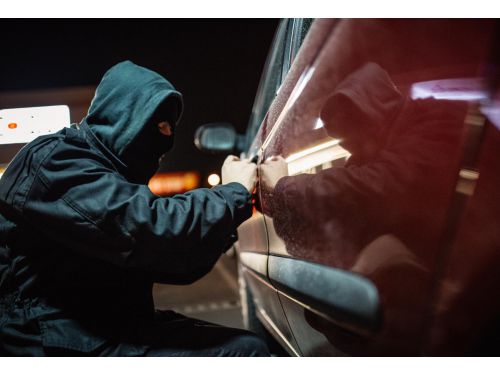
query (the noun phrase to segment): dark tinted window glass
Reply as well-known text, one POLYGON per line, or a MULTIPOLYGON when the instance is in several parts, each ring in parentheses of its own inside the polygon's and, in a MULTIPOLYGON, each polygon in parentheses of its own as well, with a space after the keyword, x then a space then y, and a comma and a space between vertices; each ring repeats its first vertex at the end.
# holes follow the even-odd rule
POLYGON ((284 61, 282 69, 282 83, 285 79, 287 74, 290 69, 297 54, 311 25, 313 19, 292 19, 289 21, 289 25, 287 33, 287 40, 286 44, 285 51, 284 61))
POLYGON ((268 57, 256 96, 247 130, 246 139, 247 147, 250 143, 257 132, 268 109, 281 83, 281 77, 288 25, 288 20, 283 20, 279 26, 268 57))
POLYGON ((314 19, 289 19, 283 20, 279 27, 265 67, 252 112, 247 133, 247 146, 249 146, 258 130, 269 108, 289 70, 293 61, 301 46, 314 19))
POLYGON ((294 42, 292 48, 292 62, 297 54, 310 28, 314 19, 310 18, 304 19, 297 19, 296 22, 294 34, 294 42))

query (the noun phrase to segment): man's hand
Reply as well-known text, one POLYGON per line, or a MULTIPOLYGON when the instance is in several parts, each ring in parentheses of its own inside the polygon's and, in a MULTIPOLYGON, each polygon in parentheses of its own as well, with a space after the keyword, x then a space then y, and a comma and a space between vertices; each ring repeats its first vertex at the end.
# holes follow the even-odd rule
POLYGON ((286 162, 283 157, 279 156, 273 156, 268 158, 265 162, 261 164, 261 180, 263 185, 272 190, 273 190, 279 179, 283 177, 288 175, 288 167, 286 162))
POLYGON ((225 160, 222 169, 222 183, 227 184, 233 182, 237 182, 241 184, 251 193, 252 193, 255 187, 256 181, 256 165, 248 160, 241 160, 237 157, 233 155, 229 155, 225 160))

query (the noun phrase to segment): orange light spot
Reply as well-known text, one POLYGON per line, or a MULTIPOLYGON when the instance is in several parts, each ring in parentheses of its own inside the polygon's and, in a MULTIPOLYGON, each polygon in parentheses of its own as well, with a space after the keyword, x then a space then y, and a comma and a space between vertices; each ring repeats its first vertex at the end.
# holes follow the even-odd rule
POLYGON ((9 129, 16 129, 17 127, 17 123, 9 123, 8 126, 9 129))
POLYGON ((149 181, 148 186, 153 193, 161 196, 174 195, 172 194, 183 193, 193 189, 199 187, 200 179, 199 172, 177 172, 169 173, 161 172, 154 175, 149 181))

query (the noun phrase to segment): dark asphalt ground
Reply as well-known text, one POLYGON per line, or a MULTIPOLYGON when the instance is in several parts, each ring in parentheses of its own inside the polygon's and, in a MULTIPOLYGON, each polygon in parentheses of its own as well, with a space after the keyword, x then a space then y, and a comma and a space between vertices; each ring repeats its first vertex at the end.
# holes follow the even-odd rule
POLYGON ((185 286, 154 284, 153 293, 155 301, 155 308, 163 310, 173 310, 184 315, 230 327, 243 328, 240 303, 238 290, 236 257, 224 254, 211 272, 193 284, 185 286))

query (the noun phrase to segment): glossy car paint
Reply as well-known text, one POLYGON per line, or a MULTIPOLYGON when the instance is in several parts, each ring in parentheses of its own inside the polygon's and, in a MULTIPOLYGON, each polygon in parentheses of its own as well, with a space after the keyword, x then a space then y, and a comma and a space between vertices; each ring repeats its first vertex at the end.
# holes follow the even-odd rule
POLYGON ((500 160, 499 156, 500 144, 500 123, 498 115, 500 106, 497 93, 496 101, 486 103, 479 113, 469 119, 473 126, 482 130, 471 143, 468 148, 472 150, 463 161, 467 168, 461 169, 457 190, 466 196, 457 195, 453 203, 456 208, 454 214, 450 215, 452 222, 443 262, 444 268, 436 288, 436 294, 431 316, 430 331, 425 352, 443 355, 461 353, 498 355, 498 340, 499 332, 498 317, 500 305, 496 296, 500 280, 499 265, 500 234, 498 230, 500 223, 500 196, 499 192, 500 180, 500 160), (490 114, 484 118, 482 111, 490 114))
MULTIPOLYGON (((268 237, 263 215, 259 210, 254 209, 251 218, 243 223, 238 229, 238 243, 236 248, 239 254, 240 272, 240 278, 243 282, 242 289, 248 288, 251 292, 258 318, 266 328, 291 355, 300 355, 300 351, 289 326, 280 301, 277 290, 269 283, 267 266, 268 254, 268 237)), ((264 139, 265 127, 261 126, 262 117, 266 116, 266 112, 262 107, 275 96, 270 96, 278 90, 279 79, 275 76, 282 74, 281 62, 288 26, 285 22, 279 26, 264 70, 264 74, 259 87, 253 111, 253 117, 250 121, 247 137, 250 144, 245 156, 250 159, 257 158, 264 139), (255 135, 251 133, 253 128, 258 129, 255 135), (266 76, 271 78, 266 82, 266 76)), ((243 289, 244 294, 249 292, 243 289)))
MULTIPOLYGON (((251 134, 250 144, 244 156, 250 158, 259 158, 262 148, 262 144, 291 92, 296 81, 300 78, 301 70, 309 64, 320 49, 324 41, 328 36, 335 21, 330 19, 315 21, 311 28, 314 32, 309 34, 308 43, 302 46, 299 53, 294 59, 293 67, 289 70, 283 67, 283 58, 287 36, 291 34, 292 20, 282 23, 277 31, 264 71, 257 95, 249 126, 250 130, 255 125, 259 128, 255 135, 251 134), (282 83, 275 77, 286 71, 286 83, 282 83), (262 109, 270 104, 272 108, 268 111, 262 109)), ((258 210, 254 210, 252 217, 241 225, 238 229, 238 244, 237 248, 246 284, 251 290, 259 317, 266 327, 291 355, 301 355, 300 350, 292 334, 285 315, 276 289, 270 283, 267 270, 268 240, 268 234, 262 213, 258 210)))
POLYGON ((495 44, 495 23, 488 20, 321 20, 313 24, 254 141, 253 152, 259 152, 260 173, 271 158, 278 155, 285 159, 287 172, 273 187, 260 180, 259 193, 262 214, 256 212, 260 228, 239 227, 241 254, 250 249, 264 256, 268 252, 267 267, 261 256, 260 284, 252 281, 254 294, 262 296, 266 288, 278 293, 271 304, 260 301, 262 311, 272 311, 273 324, 301 355, 397 355, 485 353, 498 325, 500 305, 493 296, 498 283, 499 223, 499 128, 498 59, 492 51, 495 44), (361 299, 350 298, 356 291, 361 299))

